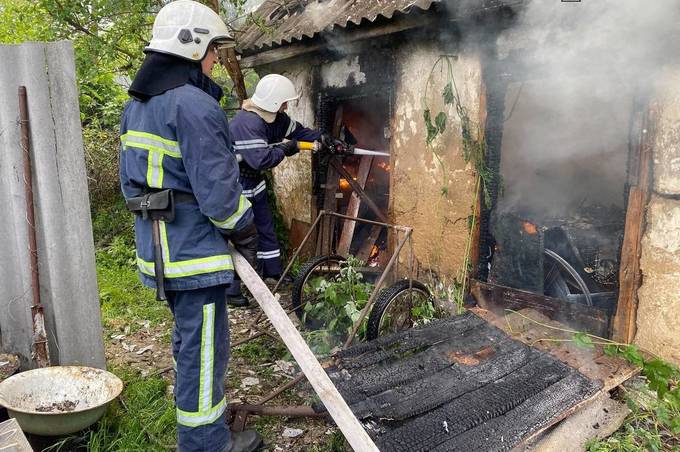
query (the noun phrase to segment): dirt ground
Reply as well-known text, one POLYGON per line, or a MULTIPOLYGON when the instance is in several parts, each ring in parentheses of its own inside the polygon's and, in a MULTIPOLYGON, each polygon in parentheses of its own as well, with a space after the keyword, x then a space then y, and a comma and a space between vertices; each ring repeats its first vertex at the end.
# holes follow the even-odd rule
MULTIPOLYGON (((299 370, 292 358, 281 344, 266 336, 232 348, 226 381, 227 402, 254 404, 261 398, 292 379, 299 370)), ((127 366, 138 371, 144 376, 159 375, 173 385, 172 357, 170 343, 171 321, 152 326, 148 321, 138 320, 135 325, 119 325, 115 331, 108 331, 106 339, 106 358, 110 367, 127 366)), ((305 451, 321 451, 344 450, 344 441, 332 421, 319 419, 250 416, 246 428, 258 430, 265 437, 265 451, 277 452, 286 450, 305 451)), ((248 336, 248 325, 260 311, 258 307, 246 308, 229 308, 230 339, 232 344, 248 336)), ((267 403, 273 405, 312 405, 317 399, 308 383, 304 382, 267 403)), ((168 392, 173 390, 169 385, 168 392)))

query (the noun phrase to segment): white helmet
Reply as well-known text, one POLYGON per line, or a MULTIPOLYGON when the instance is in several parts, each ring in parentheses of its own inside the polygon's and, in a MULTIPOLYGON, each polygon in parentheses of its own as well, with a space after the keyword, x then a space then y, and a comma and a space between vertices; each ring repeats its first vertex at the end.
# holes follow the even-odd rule
POLYGON ((276 113, 284 103, 298 99, 301 96, 296 91, 294 84, 287 77, 277 74, 269 74, 262 78, 258 83, 256 87, 255 92, 251 99, 254 104, 261 109, 272 113, 276 113))
POLYGON ((210 45, 214 43, 218 43, 225 46, 234 45, 233 39, 226 25, 219 15, 207 6, 192 0, 177 0, 169 3, 160 10, 155 19, 152 31, 152 38, 148 46, 143 50, 175 55, 193 61, 199 61, 203 59, 210 45))

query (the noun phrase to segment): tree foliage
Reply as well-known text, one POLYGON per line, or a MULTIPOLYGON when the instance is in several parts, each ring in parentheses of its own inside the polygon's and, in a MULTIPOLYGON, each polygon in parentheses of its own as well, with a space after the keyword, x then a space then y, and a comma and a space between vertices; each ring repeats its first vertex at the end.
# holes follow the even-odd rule
MULTIPOLYGON (((128 99, 127 88, 144 58, 143 50, 150 39, 154 17, 168 0, 0 0, 0 44, 14 44, 30 41, 70 40, 74 45, 81 117, 90 182, 90 192, 93 205, 108 204, 118 195, 117 167, 118 145, 118 127, 123 106, 128 99)), ((245 0, 221 0, 220 13, 232 27, 244 21, 234 20, 245 16, 245 0)), ((235 109, 239 105, 232 94, 233 84, 224 69, 215 67, 214 78, 224 89, 227 95, 223 103, 224 107, 235 109)), ((247 88, 251 88, 258 79, 253 72, 245 75, 247 88)), ((217 0, 201 0, 211 8, 217 0)))

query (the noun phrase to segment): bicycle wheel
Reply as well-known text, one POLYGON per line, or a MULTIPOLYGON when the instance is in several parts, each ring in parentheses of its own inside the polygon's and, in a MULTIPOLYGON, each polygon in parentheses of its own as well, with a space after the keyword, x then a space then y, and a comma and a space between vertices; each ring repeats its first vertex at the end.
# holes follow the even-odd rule
MULTIPOLYGON (((298 318, 302 321, 304 316, 304 306, 308 303, 312 304, 316 302, 316 296, 310 283, 317 277, 329 280, 339 273, 340 269, 340 264, 347 259, 339 255, 330 255, 316 256, 302 266, 298 275, 294 281, 291 296, 291 303, 298 318)), ((318 322, 308 316, 305 320, 305 326, 311 329, 316 329, 320 326, 318 322)))
POLYGON ((563 299, 569 301, 569 295, 582 294, 584 303, 589 306, 593 306, 591 294, 586 283, 572 266, 567 261, 554 251, 546 248, 544 251, 544 294, 556 298, 563 299))
POLYGON ((366 340, 373 340, 380 336, 412 328, 416 320, 413 315, 413 308, 432 301, 431 293, 425 285, 418 281, 412 280, 410 285, 408 280, 401 280, 393 285, 381 291, 369 315, 366 333, 366 340))

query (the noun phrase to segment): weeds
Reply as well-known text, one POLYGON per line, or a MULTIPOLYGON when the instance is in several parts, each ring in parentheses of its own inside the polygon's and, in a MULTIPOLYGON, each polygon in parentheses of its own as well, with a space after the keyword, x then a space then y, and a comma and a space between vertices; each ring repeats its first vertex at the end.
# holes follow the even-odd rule
POLYGON ((106 328, 113 329, 129 326, 133 331, 139 328, 139 320, 149 320, 150 324, 159 324, 165 322, 172 323, 172 315, 166 304, 156 300, 153 290, 143 286, 139 279, 134 266, 134 249, 125 237, 116 237, 108 248, 96 252, 99 293, 103 323, 106 328))
POLYGON ((570 334, 569 338, 562 339, 554 338, 541 339, 537 341, 572 342, 580 348, 592 348, 596 345, 603 345, 605 354, 621 358, 641 369, 641 374, 647 382, 647 387, 655 396, 643 407, 628 396, 627 402, 632 412, 626 420, 622 428, 612 436, 604 440, 590 442, 587 446, 588 451, 595 452, 646 450, 655 451, 680 449, 680 370, 675 366, 650 353, 645 353, 635 345, 618 343, 595 335, 566 328, 557 327, 539 322, 513 310, 506 310, 546 328, 570 334))
POLYGON ((248 365, 256 365, 264 362, 271 363, 286 356, 287 351, 285 347, 280 343, 264 337, 260 337, 249 341, 237 347, 232 350, 233 355, 243 360, 248 365))
POLYGON ((167 382, 158 377, 143 377, 127 368, 110 369, 124 381, 124 390, 119 399, 111 404, 102 420, 78 436, 71 436, 50 447, 48 451, 61 451, 84 450, 95 452, 122 451, 164 451, 174 447, 176 432, 176 417, 173 399, 167 393, 167 382))
MULTIPOLYGON (((317 277, 310 280, 310 286, 304 288, 306 295, 312 294, 316 296, 316 302, 305 304, 303 320, 312 319, 321 323, 324 328, 305 333, 306 338, 314 350, 319 354, 324 355, 330 353, 331 349, 338 344, 352 332, 353 325, 358 319, 362 310, 366 304, 373 288, 371 283, 363 282, 363 275, 356 269, 362 266, 363 262, 350 255, 346 261, 342 262, 339 274, 329 281, 323 277, 317 277)), ((359 338, 365 337, 366 325, 365 320, 358 331, 359 338)))

